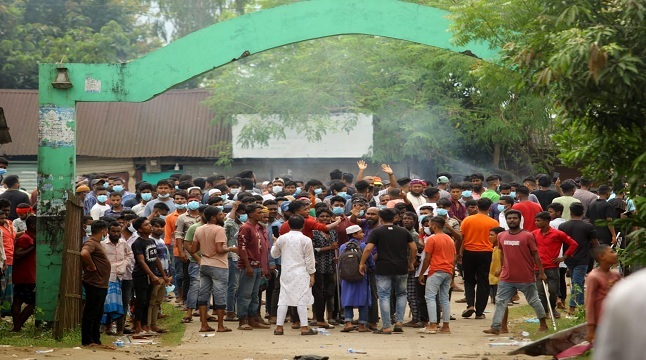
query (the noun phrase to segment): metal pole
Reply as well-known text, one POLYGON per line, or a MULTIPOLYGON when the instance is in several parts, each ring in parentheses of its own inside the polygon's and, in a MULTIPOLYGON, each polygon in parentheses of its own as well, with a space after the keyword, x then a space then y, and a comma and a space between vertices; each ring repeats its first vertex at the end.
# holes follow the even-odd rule
POLYGON ((553 326, 555 332, 557 329, 557 328, 553 311, 551 305, 549 301, 549 293, 547 285, 545 281, 541 280, 541 282, 543 285, 544 291, 546 295, 549 312, 553 326))

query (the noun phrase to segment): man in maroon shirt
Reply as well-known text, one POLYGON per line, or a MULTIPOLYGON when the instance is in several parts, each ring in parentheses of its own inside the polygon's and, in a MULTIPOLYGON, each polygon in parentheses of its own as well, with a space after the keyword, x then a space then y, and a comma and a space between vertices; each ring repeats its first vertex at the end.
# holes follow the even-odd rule
MULTIPOLYGON (((559 292, 560 281, 559 264, 572 256, 578 247, 578 243, 562 231, 553 228, 549 225, 551 218, 549 212, 544 211, 539 213, 535 217, 535 222, 538 229, 532 232, 536 240, 538 248, 538 252, 547 280, 549 295, 549 304, 554 310, 554 318, 560 318, 560 314, 555 310, 556 304, 556 299, 559 292), (560 252, 563 245, 568 245, 567 251, 560 257, 560 252)), ((542 304, 546 312, 549 310, 546 295, 542 284, 542 280, 537 278, 536 284, 542 304)), ((527 223, 528 219, 524 221, 527 223)))
POLYGON ((36 261, 35 243, 36 231, 36 216, 30 216, 25 221, 27 229, 16 241, 15 246, 13 272, 14 295, 12 307, 13 329, 12 331, 17 332, 21 331, 22 326, 33 313, 35 303, 36 261), (26 307, 22 309, 24 303, 26 307))
POLYGON ((539 331, 547 331, 546 313, 539 299, 535 280, 534 267, 538 267, 538 277, 541 281, 546 279, 538 253, 535 237, 529 232, 520 228, 521 212, 511 209, 504 214, 509 230, 498 234, 498 245, 501 252, 502 269, 498 269, 494 275, 500 276, 496 296, 496 304, 491 328, 482 331, 486 333, 497 335, 501 333, 508 333, 507 322, 507 305, 517 291, 523 292, 529 304, 533 307, 540 322, 539 331))
POLYGON ((524 220, 523 225, 523 229, 531 232, 537 229, 536 224, 534 220, 536 215, 537 214, 543 211, 541 206, 529 200, 529 189, 525 186, 519 186, 516 191, 516 195, 519 201, 519 202, 513 205, 512 208, 521 212, 522 216, 524 220))
POLYGON ((451 198, 451 204, 449 212, 449 216, 458 220, 461 222, 467 215, 466 207, 459 201, 462 196, 462 186, 458 183, 452 183, 450 192, 451 198))
POLYGON ((258 295, 260 283, 262 275, 262 254, 268 255, 267 249, 263 249, 264 242, 259 223, 263 218, 263 205, 251 204, 246 207, 248 219, 240 228, 238 232, 239 259, 238 263, 238 267, 240 274, 237 298, 237 307, 239 322, 238 330, 251 330, 255 328, 264 329, 268 329, 269 327, 258 322, 255 317, 258 312, 260 304, 258 295))

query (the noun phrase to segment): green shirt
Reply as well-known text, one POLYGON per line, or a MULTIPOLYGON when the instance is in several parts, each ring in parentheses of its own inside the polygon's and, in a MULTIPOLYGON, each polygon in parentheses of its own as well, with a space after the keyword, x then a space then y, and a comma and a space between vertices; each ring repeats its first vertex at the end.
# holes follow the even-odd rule
POLYGON ((489 189, 487 190, 481 194, 481 198, 489 198, 493 203, 497 203, 500 198, 500 195, 493 190, 489 189))
MULTIPOLYGON (((201 219, 197 221, 197 222, 190 226, 186 232, 184 240, 185 243, 189 243, 191 246, 194 238, 195 231, 198 227, 202 225, 201 220, 201 219)), ((193 256, 189 256, 189 261, 195 263, 196 261, 194 257, 193 256)), ((199 251, 198 250, 197 255, 201 257, 201 252, 199 251)))

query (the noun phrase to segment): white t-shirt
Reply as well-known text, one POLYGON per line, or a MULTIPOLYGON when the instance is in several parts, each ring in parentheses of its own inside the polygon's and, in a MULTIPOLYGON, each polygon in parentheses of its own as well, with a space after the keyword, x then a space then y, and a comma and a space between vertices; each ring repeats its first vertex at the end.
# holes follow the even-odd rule
POLYGON ((94 220, 98 220, 102 216, 105 211, 110 209, 110 206, 106 204, 102 205, 97 202, 91 209, 90 211, 90 215, 93 219, 94 220))

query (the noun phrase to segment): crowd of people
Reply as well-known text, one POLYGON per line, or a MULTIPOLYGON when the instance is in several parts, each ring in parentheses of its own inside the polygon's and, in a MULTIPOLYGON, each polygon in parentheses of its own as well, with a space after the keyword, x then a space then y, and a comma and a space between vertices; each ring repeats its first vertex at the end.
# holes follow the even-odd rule
MULTIPOLYGON (((603 298, 620 275, 609 269, 618 261, 613 249, 623 238, 612 225, 599 225, 596 220, 612 220, 636 211, 621 187, 600 186, 592 192, 592 183, 584 178, 564 180, 543 174, 525 177, 522 182, 504 182, 502 176, 476 173, 460 178, 444 172, 432 180, 397 178, 389 165, 380 165, 384 177, 368 175, 367 164, 359 160, 357 176, 334 169, 328 179, 303 181, 285 176, 259 182, 251 169, 231 177, 216 175, 201 179, 182 173, 153 183, 139 182, 131 193, 124 179, 97 173, 78 178, 76 194, 83 199, 85 213, 81 257, 85 302, 82 325, 82 345, 101 346, 100 333, 152 335, 167 331, 156 324, 162 316, 161 302, 170 301, 185 312, 182 322, 189 323, 199 315, 201 332, 231 332, 224 322, 237 322, 237 330, 267 329, 275 323, 274 335, 283 335, 286 318, 301 335, 316 335, 316 329, 340 326, 342 332, 400 333, 406 326, 428 334, 451 334, 450 298, 454 292, 464 292, 462 318, 486 319, 485 308, 490 299, 496 305, 489 334, 507 333, 507 306, 522 292, 540 320, 539 330, 546 330, 550 312, 555 318, 585 305, 588 314, 589 340, 593 340, 603 298), (573 280, 568 304, 565 278, 568 272, 573 280), (464 290, 455 280, 458 274, 463 278, 464 290), (407 322, 406 307, 412 316, 407 322), (134 325, 127 326, 129 315, 134 325), (208 323, 217 321, 217 329, 208 323)), ((4 246, 0 248, 0 260, 4 261, 3 300, 13 293, 14 328, 17 332, 33 310, 35 276, 26 279, 36 260, 24 254, 33 254, 35 227, 32 204, 6 200, 0 194, 0 221, 4 246)), ((13 189, 8 177, 3 180, 6 188, 13 189)))

